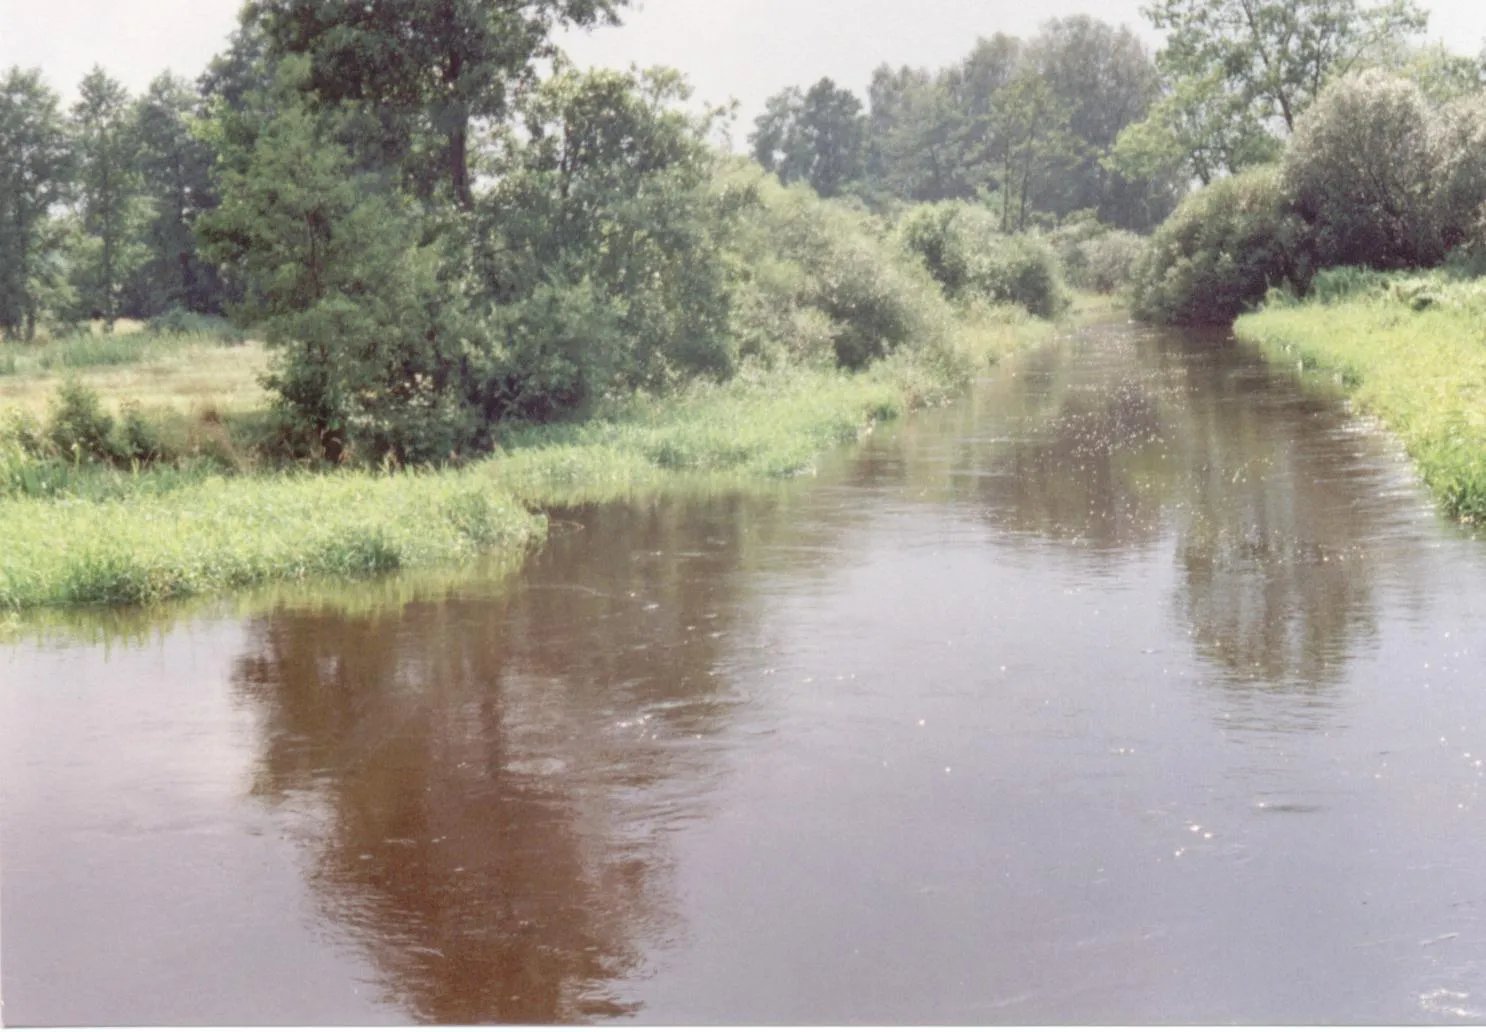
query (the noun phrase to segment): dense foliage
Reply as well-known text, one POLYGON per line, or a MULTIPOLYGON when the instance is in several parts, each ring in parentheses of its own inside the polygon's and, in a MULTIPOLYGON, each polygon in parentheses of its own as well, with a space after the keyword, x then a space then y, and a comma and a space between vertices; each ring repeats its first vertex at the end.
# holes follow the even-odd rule
POLYGON ((1279 169, 1270 165, 1219 180, 1188 198, 1154 234, 1134 278, 1131 303, 1137 317, 1165 323, 1227 323, 1273 287, 1306 285, 1314 268, 1308 231, 1302 219, 1291 210, 1279 169))
POLYGON ((1219 176, 1276 160, 1285 138, 1295 130, 1302 115, 1333 80, 1374 63, 1400 63, 1412 39, 1424 30, 1428 17, 1414 0, 1154 0, 1145 10, 1154 27, 1167 35, 1156 61, 1167 89, 1143 120, 1126 127, 1116 145, 1113 166, 1133 176, 1153 174, 1162 167, 1178 168, 1208 185, 1219 176))
POLYGON ((1019 304, 1037 316, 1052 317, 1068 305, 1058 258, 1050 245, 1032 235, 1008 236, 1000 232, 994 215, 985 208, 957 202, 944 202, 915 209, 904 218, 899 231, 906 246, 919 256, 950 298, 961 301, 979 299, 994 303, 1019 304))
POLYGON ((1318 260, 1323 265, 1367 265, 1383 268, 1404 268, 1437 263, 1445 253, 1435 197, 1435 159, 1431 109, 1417 86, 1375 70, 1341 79, 1300 119, 1283 161, 1286 191, 1295 210, 1313 229, 1318 260))
POLYGON ((1486 208, 1486 111, 1481 94, 1467 94, 1444 105, 1431 104, 1417 83, 1372 68, 1334 81, 1295 123, 1295 131, 1279 163, 1218 180, 1189 198, 1157 232, 1136 276, 1135 308, 1142 317, 1170 322, 1222 322, 1257 304, 1273 288, 1304 294, 1316 271, 1344 265, 1384 270, 1435 267, 1451 256, 1480 255, 1486 239, 1482 215, 1486 208))
POLYGON ((939 71, 882 65, 874 74, 865 103, 827 78, 806 90, 792 86, 771 98, 750 139, 756 159, 787 182, 806 180, 826 197, 850 192, 881 208, 893 203, 984 199, 998 214, 1002 232, 1022 231, 1089 208, 1111 225, 1147 230, 1169 212, 1180 192, 1180 181, 1167 172, 1129 177, 1113 169, 1107 160, 1122 129, 1144 117, 1160 91, 1156 70, 1146 50, 1133 33, 1084 15, 1050 21, 1029 41, 1002 34, 979 40, 964 61, 939 71))

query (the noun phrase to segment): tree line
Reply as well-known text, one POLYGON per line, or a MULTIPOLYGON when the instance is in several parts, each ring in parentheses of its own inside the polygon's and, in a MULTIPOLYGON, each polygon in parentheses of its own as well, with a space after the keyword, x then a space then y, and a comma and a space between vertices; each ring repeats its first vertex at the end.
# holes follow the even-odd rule
POLYGON ((174 307, 202 312, 220 312, 226 297, 214 267, 200 256, 192 226, 197 216, 216 204, 210 148, 191 131, 202 99, 192 84, 166 72, 137 98, 97 67, 79 84, 79 99, 68 110, 37 71, 12 68, 0 81, 0 244, 0 328, 7 336, 33 339, 44 316, 67 322, 100 318, 110 326, 121 316, 148 317, 174 307))
POLYGON ((755 159, 787 181, 807 181, 824 196, 851 195, 876 208, 901 202, 970 201, 992 209, 1004 233, 1052 227, 1074 215, 1093 212, 1105 224, 1146 233, 1160 223, 1195 184, 1202 185, 1278 160, 1299 119, 1330 82, 1363 69, 1383 67, 1413 82, 1437 104, 1479 89, 1486 80, 1484 60, 1421 44, 1428 15, 1412 0, 1152 0, 1142 9, 1152 27, 1165 33, 1165 44, 1152 56, 1132 31, 1085 15, 1051 20, 1030 40, 998 33, 978 40, 963 61, 939 70, 884 65, 875 70, 864 101, 826 77, 808 88, 790 87, 769 98, 748 139, 755 159))
POLYGON ((1147 231, 1169 213, 1184 189, 1175 174, 1126 176, 1107 161, 1122 130, 1146 117, 1161 94, 1161 79, 1146 46, 1126 27, 1114 27, 1088 15, 1050 20, 1036 37, 1026 40, 1000 33, 978 40, 963 61, 939 71, 882 65, 873 74, 865 103, 826 77, 807 89, 789 88, 770 98, 749 139, 754 158, 787 181, 805 180, 824 196, 854 194, 868 203, 974 201, 994 210, 1004 233, 1049 225, 1077 211, 1094 211, 1105 224, 1147 231))

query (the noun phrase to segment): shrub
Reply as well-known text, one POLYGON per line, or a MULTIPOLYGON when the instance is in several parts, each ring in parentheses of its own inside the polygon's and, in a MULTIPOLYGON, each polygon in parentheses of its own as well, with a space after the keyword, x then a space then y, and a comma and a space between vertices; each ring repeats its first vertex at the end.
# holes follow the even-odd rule
POLYGON ((1445 106, 1435 119, 1432 146, 1436 167, 1435 209, 1442 243, 1451 248, 1465 247, 1478 252, 1486 242, 1486 93, 1459 99, 1445 106))
POLYGON ((1318 258, 1323 265, 1365 265, 1385 269, 1437 264, 1444 256, 1445 246, 1434 202, 1436 167, 1431 111, 1418 86, 1380 71, 1371 70, 1341 79, 1326 89, 1299 121, 1283 160, 1284 182, 1298 214, 1313 226, 1318 258))
POLYGON ((118 443, 112 450, 121 458, 141 462, 149 462, 162 458, 165 450, 160 429, 145 417, 139 405, 129 401, 122 406, 118 432, 118 443))
POLYGON ((1146 239, 1128 231, 1114 230, 1095 237, 1079 245, 1077 252, 1081 259, 1081 271, 1073 281, 1080 288, 1103 294, 1114 294, 1128 286, 1147 246, 1146 239))
POLYGON ((1058 258, 1049 242, 1030 235, 1009 236, 998 232, 995 216, 985 208, 960 202, 943 202, 921 206, 908 213, 899 226, 899 235, 907 249, 916 254, 950 299, 961 301, 977 298, 995 303, 1018 303, 1035 315, 1053 317, 1068 304, 1058 258))
POLYGON ((1084 289, 1085 264, 1087 256, 1085 248, 1088 243, 1108 233, 1110 229, 1098 221, 1096 210, 1083 210, 1072 213, 1057 227, 1046 234, 1046 239, 1057 255, 1065 276, 1069 282, 1084 289))
POLYGON ((952 315, 939 288, 921 265, 867 215, 820 199, 803 186, 782 187, 754 167, 736 167, 724 174, 725 189, 737 194, 748 215, 739 221, 729 258, 734 279, 732 325, 742 339, 742 353, 769 361, 781 357, 860 367, 906 346, 919 348, 948 347, 952 315), (763 315, 762 325, 750 327, 750 319, 763 315))
POLYGON ((1188 197, 1150 239, 1132 279, 1132 309, 1138 318, 1165 323, 1224 323, 1261 301, 1271 287, 1289 285, 1297 292, 1305 291, 1315 267, 1307 225, 1290 211, 1279 168, 1265 166, 1217 181, 1188 197))
POLYGON ((68 380, 59 386, 54 402, 48 427, 48 437, 59 453, 65 457, 108 461, 115 456, 110 439, 115 420, 104 410, 98 394, 76 380, 68 380))

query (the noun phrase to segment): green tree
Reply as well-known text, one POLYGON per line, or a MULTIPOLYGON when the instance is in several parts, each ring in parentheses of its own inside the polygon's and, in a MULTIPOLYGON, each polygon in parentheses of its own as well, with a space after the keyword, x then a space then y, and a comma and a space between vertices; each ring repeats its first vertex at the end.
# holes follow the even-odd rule
POLYGON ((1160 93, 1160 78, 1145 45, 1126 27, 1117 28, 1086 15, 1048 21, 1026 46, 1026 59, 1068 113, 1066 129, 1073 142, 1067 165, 1049 180, 1039 199, 1039 207, 1063 217, 1075 211, 1094 210, 1107 224, 1140 229, 1150 228, 1168 214, 1179 196, 1171 176, 1122 177, 1106 163, 1122 130, 1144 119, 1160 93))
POLYGON ((858 179, 863 172, 866 125, 860 100, 849 91, 839 88, 830 78, 823 78, 804 94, 792 87, 769 99, 765 113, 756 120, 756 129, 749 139, 755 157, 767 170, 776 172, 785 183, 806 179, 822 197, 837 197, 848 182, 858 179))
POLYGON ((1486 86, 1486 55, 1473 57, 1450 52, 1442 42, 1406 50, 1394 64, 1393 71, 1414 82, 1432 104, 1438 105, 1479 95, 1486 86))
POLYGON ((492 169, 495 188, 477 201, 474 237, 483 296, 494 301, 484 365, 473 372, 471 399, 487 423, 506 418, 551 419, 617 389, 662 387, 695 375, 727 376, 737 356, 728 329, 729 300, 723 250, 729 231, 727 206, 711 187, 714 158, 705 140, 717 111, 690 116, 678 108, 690 92, 675 72, 659 70, 644 73, 564 72, 541 85, 523 104, 523 132, 506 131, 492 169))
POLYGON ((474 201, 470 164, 471 127, 476 120, 499 121, 507 114, 512 93, 534 82, 536 60, 554 55, 550 35, 556 26, 614 22, 627 0, 369 0, 353 3, 318 0, 252 0, 250 11, 265 32, 272 53, 308 55, 312 66, 306 85, 324 104, 365 104, 369 146, 381 161, 402 163, 410 186, 427 195, 444 185, 457 205, 467 209, 474 201))
POLYGON ((1446 244, 1435 192, 1441 181, 1455 178, 1441 173, 1433 115, 1423 93, 1412 83, 1375 68, 1337 80, 1301 118, 1283 161, 1284 181, 1296 211, 1312 226, 1322 266, 1365 265, 1381 268, 1402 268, 1436 264, 1443 258, 1446 244))
POLYGON ((44 84, 39 71, 11 68, 0 82, 0 327, 7 335, 32 339, 50 291, 60 279, 57 258, 61 240, 52 210, 70 198, 75 168, 57 95, 44 84))
POLYGON ((438 278, 440 255, 424 238, 414 211, 379 175, 356 172, 352 158, 334 137, 335 123, 319 114, 300 91, 304 65, 285 61, 272 94, 247 93, 239 110, 219 113, 216 137, 220 150, 220 205, 196 221, 205 250, 239 285, 246 299, 238 309, 243 318, 262 323, 279 359, 268 383, 296 428, 308 435, 314 450, 333 462, 342 459, 349 444, 378 456, 390 450, 402 458, 425 459, 447 454, 468 435, 450 401, 456 366, 446 328, 448 296, 438 278))
POLYGON ((1067 102, 1053 91, 1047 80, 1028 69, 997 93, 991 121, 1000 170, 999 183, 1002 232, 1019 232, 1027 229, 1030 217, 1037 208, 1034 183, 1046 183, 1077 160, 1078 142, 1069 129, 1070 112, 1067 102))
POLYGON ((869 90, 869 176, 889 192, 901 198, 924 202, 974 197, 976 190, 965 156, 965 119, 950 90, 945 76, 907 67, 894 70, 884 64, 875 71, 869 90))
POLYGON ((1297 120, 1330 81, 1370 61, 1388 58, 1427 27, 1427 14, 1411 0, 1153 0, 1143 10, 1155 28, 1168 34, 1156 61, 1170 92, 1149 120, 1130 129, 1134 137, 1121 148, 1124 160, 1116 166, 1131 170, 1163 153, 1186 152, 1194 173, 1204 180, 1273 158, 1276 148, 1270 140, 1293 132, 1297 120))
POLYGON ((1253 109, 1225 90, 1220 74, 1176 80, 1169 92, 1151 107, 1146 118, 1123 129, 1104 163, 1128 182, 1197 179, 1205 187, 1221 176, 1277 161, 1283 147, 1279 140, 1264 128, 1253 109))
POLYGON ((82 236, 75 258, 74 278, 85 313, 101 317, 110 333, 119 314, 123 288, 149 255, 142 238, 150 213, 139 168, 139 145, 128 92, 97 66, 80 84, 80 99, 72 109, 72 141, 80 164, 79 193, 82 236))
POLYGON ((146 193, 153 203, 153 217, 145 234, 150 256, 137 275, 139 302, 148 314, 156 314, 172 306, 203 312, 219 308, 221 291, 214 270, 198 253, 192 226, 197 217, 217 204, 211 180, 212 153, 208 145, 191 132, 198 96, 186 82, 166 72, 154 80, 134 111, 139 164, 146 193))

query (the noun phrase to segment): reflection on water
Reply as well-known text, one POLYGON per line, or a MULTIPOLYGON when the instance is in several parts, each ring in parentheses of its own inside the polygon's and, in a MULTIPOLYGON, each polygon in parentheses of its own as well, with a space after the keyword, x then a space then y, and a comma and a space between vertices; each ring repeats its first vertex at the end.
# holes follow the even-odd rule
POLYGON ((707 744, 744 703, 721 676, 720 659, 741 615, 729 578, 776 514, 767 499, 732 499, 701 506, 655 506, 644 512, 584 511, 569 514, 515 591, 410 606, 398 614, 364 619, 291 612, 255 619, 233 681, 265 715, 263 755, 253 790, 268 799, 316 792, 330 816, 316 838, 313 881, 333 919, 356 930, 404 1006, 421 1021, 560 1023, 633 1012, 634 1002, 611 996, 609 982, 639 966, 645 949, 676 933, 664 882, 668 861, 660 831, 703 816, 713 767, 707 744))
POLYGON ((7 1018, 34 1023, 413 1020, 422 1022, 1444 1020, 1477 1014, 1486 993, 1486 902, 1477 883, 1486 711, 1474 673, 1486 641, 1486 572, 1478 547, 1435 519, 1388 443, 1226 340, 1113 327, 1009 362, 960 405, 919 416, 823 463, 819 479, 736 493, 555 512, 553 540, 520 572, 370 589, 375 606, 277 605, 236 621, 190 617, 113 639, 113 648, 23 644, 0 654, 0 778, 8 851, 3 890, 7 1018), (96 924, 146 945, 133 957, 80 929, 96 924))
MULTIPOLYGON (((1173 602, 1199 653, 1215 664, 1230 691, 1288 691, 1312 696, 1345 679, 1348 659, 1375 637, 1375 586, 1378 552, 1394 551, 1420 533, 1418 496, 1382 439, 1358 427, 1338 404, 1306 393, 1224 338, 1147 332, 1098 339, 1043 353, 1015 379, 1003 382, 979 398, 982 409, 1032 414, 1005 436, 986 434, 961 425, 950 475, 952 496, 977 500, 991 525, 1081 551, 1093 568, 1115 569, 1169 540, 1181 577, 1173 602)), ((1297 711, 1269 709, 1271 717, 1309 719, 1297 711)), ((932 477, 944 471, 928 462, 919 468, 932 477)))

